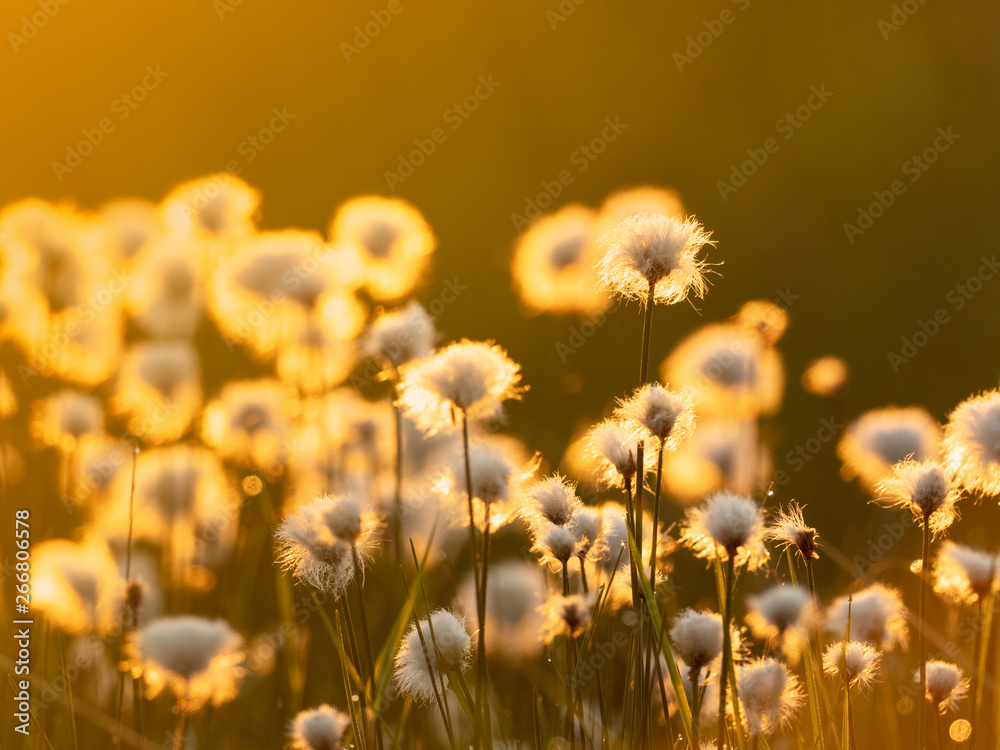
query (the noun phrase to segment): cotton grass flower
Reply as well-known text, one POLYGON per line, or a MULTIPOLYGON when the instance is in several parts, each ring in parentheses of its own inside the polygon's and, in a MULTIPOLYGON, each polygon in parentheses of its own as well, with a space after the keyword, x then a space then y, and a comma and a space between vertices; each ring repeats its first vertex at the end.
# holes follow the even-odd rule
POLYGON ((394 678, 400 691, 420 703, 428 703, 435 699, 435 687, 440 690, 442 666, 446 673, 460 674, 468 669, 471 655, 471 641, 463 621, 450 611, 439 609, 432 613, 429 624, 427 619, 412 623, 395 658, 394 678))
POLYGON ((648 383, 635 391, 631 398, 619 400, 615 415, 618 420, 631 423, 648 438, 655 438, 661 445, 665 452, 673 451, 687 440, 695 429, 693 404, 684 396, 668 389, 657 383, 648 383))
MULTIPOLYGON (((519 496, 524 482, 534 471, 534 462, 523 465, 520 459, 519 445, 495 437, 479 443, 470 450, 468 457, 472 481, 472 505, 476 527, 484 527, 487 520, 495 527, 508 521, 516 508, 515 499, 519 496)), ((443 487, 452 501, 454 522, 466 526, 469 522, 468 514, 469 500, 464 453, 451 454, 443 487)))
POLYGON ((846 595, 836 599, 826 612, 825 629, 838 639, 843 639, 848 619, 848 610, 850 606, 850 633, 852 638, 869 642, 877 648, 889 653, 897 648, 907 649, 909 637, 907 622, 909 615, 899 590, 878 582, 852 595, 851 602, 846 595))
POLYGON ((791 674, 782 662, 769 658, 762 658, 741 666, 737 670, 738 691, 748 729, 751 736, 768 735, 791 726, 796 713, 805 701, 798 678, 791 674))
POLYGON ((260 193, 239 178, 227 172, 221 172, 183 183, 172 190, 163 200, 160 206, 161 216, 170 229, 179 234, 212 239, 228 239, 248 234, 254 230, 255 217, 261 198, 260 193))
POLYGON ((127 309, 143 331, 152 336, 160 338, 193 338, 203 316, 207 301, 200 242, 181 235, 155 236, 145 243, 131 263, 134 280, 128 286, 126 292, 127 309))
POLYGON ((117 414, 125 418, 130 433, 154 445, 175 441, 186 432, 202 403, 201 370, 197 350, 186 342, 159 341, 137 344, 125 356, 115 384, 115 392, 111 400, 111 408, 117 414))
POLYGON ((885 507, 900 507, 909 510, 921 526, 927 525, 935 537, 944 533, 957 517, 956 503, 959 496, 958 490, 952 486, 941 465, 933 461, 920 462, 909 460, 894 465, 892 476, 886 479, 879 485, 875 502, 885 507))
POLYGON ((927 660, 926 665, 926 698, 942 716, 950 711, 957 711, 959 703, 966 698, 969 690, 969 680, 964 677, 964 673, 957 665, 939 660, 927 660))
POLYGON ((349 247, 357 253, 364 265, 365 286, 373 297, 380 300, 396 300, 410 293, 423 277, 436 244, 431 228, 418 210, 402 199, 365 196, 347 201, 338 208, 330 227, 329 236, 332 244, 349 247))
POLYGON ((595 316, 606 310, 611 301, 607 294, 597 289, 597 274, 595 267, 600 258, 600 250, 597 244, 596 212, 581 205, 569 205, 532 223, 528 229, 517 241, 511 267, 515 288, 521 301, 532 311, 557 314, 576 314, 582 317, 595 316))
POLYGON ((788 325, 788 312, 772 302, 764 300, 752 300, 743 304, 732 320, 735 325, 758 336, 768 345, 773 346, 783 337, 788 325))
POLYGON ((582 507, 580 499, 576 495, 575 486, 564 477, 556 474, 527 487, 521 509, 521 514, 532 528, 540 528, 547 524, 563 527, 568 526, 582 507))
POLYGON ((433 321, 421 305, 415 301, 411 301, 397 310, 380 314, 371 324, 365 336, 362 350, 365 355, 385 364, 386 370, 382 373, 383 377, 394 377, 404 364, 428 356, 432 351, 436 333, 433 321))
POLYGON ((960 404, 951 414, 945 432, 944 446, 946 467, 960 485, 969 491, 991 496, 1000 496, 1000 390, 995 389, 970 398, 960 404))
POLYGON ((95 436, 103 434, 105 417, 103 406, 98 398, 73 390, 65 389, 33 404, 31 430, 34 437, 41 445, 59 448, 64 451, 71 451, 87 435, 95 436))
POLYGON ((812 361, 805 369, 802 376, 802 386, 806 391, 822 398, 835 398, 842 395, 846 387, 848 375, 847 365, 841 357, 831 356, 825 356, 812 361))
MULTIPOLYGON (((626 487, 631 488, 633 479, 638 471, 637 458, 638 434, 634 425, 618 419, 610 419, 602 422, 592 428, 585 436, 585 460, 589 465, 589 473, 598 481, 599 485, 609 487, 626 487)), ((653 452, 649 452, 644 461, 651 468, 654 457, 653 452)))
POLYGON ((461 412, 465 420, 480 421, 500 416, 503 402, 508 399, 517 399, 523 388, 518 387, 521 378, 519 365, 508 357, 504 350, 491 342, 475 342, 463 340, 440 350, 430 357, 414 362, 403 368, 401 381, 398 388, 400 405, 406 415, 414 419, 419 427, 430 434, 449 429, 455 424, 455 412, 461 412))
POLYGON ((217 450, 224 459, 238 464, 251 471, 256 471, 281 467, 280 461, 292 417, 298 412, 299 404, 293 391, 274 379, 231 382, 224 386, 217 399, 208 404, 204 412, 202 432, 206 443, 217 450))
POLYGON ((661 365, 661 378, 694 400, 699 414, 731 417, 738 415, 753 417, 774 414, 780 407, 784 385, 784 373, 780 355, 757 333, 730 323, 718 323, 704 326, 682 340, 661 365))
POLYGON ((857 687, 864 691, 879 681, 879 670, 881 654, 876 648, 866 642, 850 641, 845 645, 842 640, 829 645, 823 655, 823 669, 826 674, 839 677, 847 682, 850 687, 857 687))
POLYGON ((282 568, 316 589, 340 596, 356 575, 363 575, 365 561, 371 559, 379 547, 380 522, 374 511, 368 510, 359 498, 322 495, 282 520, 275 534, 278 550, 277 561, 282 568))
MULTIPOLYGON (((489 654, 515 664, 522 664, 539 655, 543 645, 537 636, 545 621, 540 608, 545 599, 546 588, 543 574, 537 565, 524 561, 504 561, 491 565, 487 583, 486 612, 486 649, 489 654)), ((475 597, 474 584, 470 575, 459 589, 458 601, 465 616, 467 630, 475 625, 475 597)))
POLYGON ((837 452, 842 464, 841 474, 848 481, 857 478, 863 487, 874 495, 879 484, 890 475, 895 464, 908 459, 919 461, 935 460, 939 457, 942 432, 939 423, 922 407, 887 407, 866 412, 848 427, 837 447, 837 452))
POLYGON ((646 185, 619 190, 607 196, 600 208, 599 220, 602 226, 611 229, 626 219, 642 213, 650 213, 659 214, 678 219, 683 219, 686 213, 679 193, 672 189, 646 185))
POLYGON ((591 608, 593 604, 589 597, 581 594, 567 595, 552 595, 542 608, 545 614, 545 621, 542 627, 541 637, 545 644, 550 644, 560 635, 574 640, 584 634, 591 621, 591 608))
POLYGON ((670 638, 682 658, 689 667, 697 671, 707 667, 721 655, 723 647, 723 626, 721 616, 717 614, 686 609, 675 618, 670 630, 670 638))
POLYGON ((764 518, 761 508, 749 497, 726 491, 720 491, 709 496, 703 505, 690 508, 686 511, 686 519, 682 529, 680 542, 691 549, 698 557, 712 559, 717 556, 723 560, 733 559, 736 567, 746 566, 748 570, 753 571, 764 565, 770 555, 763 542, 764 518))
POLYGON ((696 428, 690 439, 664 458, 663 480, 665 489, 671 497, 686 505, 700 501, 707 495, 723 489, 747 495, 761 486, 773 473, 773 463, 769 450, 760 443, 760 429, 756 419, 710 416, 698 419, 696 428))
POLYGON ((300 711, 291 722, 289 731, 291 742, 291 750, 339 750, 344 747, 342 742, 343 736, 352 723, 350 716, 327 704, 323 704, 316 708, 300 711))
POLYGON ((598 265, 602 286, 623 298, 671 304, 685 300, 690 293, 702 298, 707 288, 705 277, 706 261, 698 257, 705 245, 711 245, 710 234, 692 217, 684 219, 646 212, 625 219, 600 241, 606 252, 598 265))
POLYGON ((817 619, 817 610, 811 594, 804 588, 792 585, 778 585, 766 590, 760 595, 746 597, 747 609, 746 621, 755 637, 766 641, 768 645, 781 647, 789 660, 796 664, 810 631, 817 619))
POLYGON ((112 201, 102 206, 96 218, 101 244, 107 248, 112 259, 124 263, 135 257, 151 239, 162 234, 166 228, 162 222, 156 205, 149 201, 133 198, 125 198, 112 201))
POLYGON ((1000 584, 1000 555, 949 541, 945 541, 940 547, 934 566, 934 590, 941 597, 956 605, 973 604, 984 601, 1000 584))
POLYGON ((32 551, 32 572, 31 605, 55 627, 73 636, 93 634, 105 635, 115 632, 119 624, 125 593, 125 583, 121 578, 109 549, 101 543, 95 542, 78 543, 67 540, 53 540, 39 543, 32 551))
POLYGON ((133 676, 143 678, 147 697, 153 699, 166 689, 175 696, 175 711, 187 715, 196 713, 208 704, 218 707, 232 700, 238 695, 241 681, 245 675, 243 638, 224 620, 212 620, 198 616, 173 616, 156 620, 130 635, 124 648, 125 666, 133 676))
POLYGON ((765 532, 765 539, 776 542, 783 548, 791 548, 796 550, 808 566, 812 559, 818 559, 818 533, 816 529, 807 525, 804 518, 802 507, 793 501, 784 509, 778 512, 765 532))

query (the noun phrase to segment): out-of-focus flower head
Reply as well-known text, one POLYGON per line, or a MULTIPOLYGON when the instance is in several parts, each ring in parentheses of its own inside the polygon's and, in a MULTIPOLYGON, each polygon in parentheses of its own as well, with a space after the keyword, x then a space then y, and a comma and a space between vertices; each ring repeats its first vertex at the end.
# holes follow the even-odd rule
POLYGON ((165 690, 173 694, 177 711, 187 714, 194 714, 210 703, 214 706, 220 706, 236 698, 246 671, 244 665, 244 639, 223 620, 212 620, 198 616, 185 615, 158 619, 131 634, 124 648, 125 661, 122 666, 136 677, 143 677, 147 698, 154 698, 165 690))
POLYGON ((664 488, 672 497, 685 504, 697 502, 713 491, 726 489, 744 494, 751 493, 772 475, 772 457, 767 447, 759 442, 759 427, 756 420, 709 417, 698 420, 693 437, 675 452, 665 456, 663 475, 664 488))
POLYGON ((512 263, 512 271, 515 288, 521 300, 530 310, 541 313, 576 314, 584 317, 597 315, 609 307, 610 299, 607 293, 597 289, 598 275, 595 267, 601 256, 596 240, 596 212, 581 205, 568 205, 553 214, 537 219, 518 240, 512 263))
MULTIPOLYGON (((927 660, 926 665, 926 699, 931 702, 941 715, 958 710, 958 704, 967 696, 971 682, 964 677, 964 673, 957 665, 939 660, 927 660)), ((919 672, 915 672, 913 679, 919 683, 919 672)))
POLYGON ((789 672, 788 668, 779 660, 764 657, 737 667, 737 685, 747 727, 751 736, 766 735, 790 727, 797 712, 805 701, 798 678, 789 672))
POLYGON ((129 312, 146 334, 160 338, 192 338, 203 316, 206 305, 206 285, 203 275, 202 246, 199 240, 185 235, 165 234, 156 236, 146 241, 131 262, 131 280, 126 290, 126 299, 129 312))
POLYGON ((300 711, 292 721, 290 726, 291 750, 341 750, 344 746, 342 742, 343 736, 352 723, 350 716, 327 704, 323 704, 317 708, 300 711))
POLYGON ((130 433, 154 445, 177 440, 186 432, 202 403, 201 377, 199 356, 195 348, 186 342, 153 342, 136 344, 126 355, 116 381, 115 393, 111 401, 112 410, 126 419, 130 433))
POLYGON ((757 335, 768 345, 773 346, 782 338, 788 326, 789 318, 787 311, 783 308, 772 302, 764 300, 752 300, 743 304, 732 319, 733 324, 746 331, 757 335))
POLYGON ((285 456, 285 442, 291 419, 298 413, 300 405, 293 391, 276 380, 234 381, 224 386, 219 396, 205 408, 203 420, 203 436, 207 444, 215 448, 225 460, 233 462, 250 471, 270 471, 275 468, 280 474, 285 456))
POLYGON ((591 611, 594 603, 591 597, 580 594, 575 594, 567 596, 554 595, 542 606, 542 610, 545 614, 545 621, 542 627, 541 637, 546 644, 550 644, 559 636, 575 639, 583 635, 591 621, 591 611))
POLYGON ((41 445, 59 448, 64 451, 72 451, 85 435, 102 435, 104 431, 105 416, 103 406, 97 397, 67 389, 58 392, 32 405, 32 417, 31 430, 34 437, 41 445))
POLYGON ((145 200, 134 198, 125 198, 112 201, 102 206, 97 217, 98 230, 101 244, 108 250, 113 261, 125 263, 134 258, 151 239, 163 233, 166 228, 155 204, 145 200))
MULTIPOLYGON (((488 516, 491 526, 497 527, 511 520, 524 488, 537 469, 539 460, 529 456, 521 443, 513 439, 496 436, 476 441, 468 453, 472 482, 473 509, 476 526, 483 527, 488 516)), ((468 490, 466 476, 464 451, 458 445, 452 454, 445 474, 442 478, 441 489, 450 498, 452 522, 458 525, 468 525, 468 490)))
POLYGON ((973 604, 984 600, 1000 586, 1000 555, 949 541, 945 541, 940 547, 934 566, 934 591, 953 604, 973 604))
POLYGON ((517 386, 521 379, 520 366, 508 357, 502 348, 491 342, 477 342, 464 340, 447 346, 428 357, 405 366, 398 389, 400 406, 425 432, 432 433, 450 429, 456 425, 457 412, 462 412, 465 419, 476 421, 500 417, 504 400, 519 398, 524 388, 517 386))
POLYGON ((970 491, 992 496, 1000 496, 1000 390, 995 389, 965 400, 950 414, 945 433, 944 446, 946 468, 957 480, 961 486, 970 491))
POLYGON ((104 635, 114 632, 120 621, 126 586, 119 575, 114 559, 107 546, 94 540, 82 543, 59 539, 40 543, 32 551, 31 605, 44 615, 55 627, 71 635, 77 636, 95 633, 104 635))
POLYGON ((780 407, 784 386, 784 373, 780 355, 759 335, 731 323, 718 323, 704 326, 685 338, 661 364, 661 377, 694 401, 699 415, 743 416, 771 415, 780 407))
POLYGON ((692 293, 700 299, 708 288, 705 278, 707 263, 699 254, 705 246, 714 244, 710 239, 710 234, 692 217, 682 219, 661 214, 645 212, 625 219, 599 241, 605 253, 598 266, 602 287, 625 299, 637 299, 644 303, 652 287, 654 303, 673 304, 685 299, 692 293))
POLYGON ((364 285, 375 299, 392 301, 407 296, 423 278, 436 244, 431 228, 418 210, 402 199, 373 196, 364 196, 349 200, 338 208, 330 226, 329 235, 331 243, 351 248, 362 261, 364 269, 364 285))
POLYGON ((607 229, 613 228, 629 217, 648 212, 683 219, 686 213, 678 191, 649 185, 622 189, 610 194, 601 205, 599 217, 601 226, 607 229))
POLYGON ((254 232, 256 215, 260 202, 260 194, 241 179, 227 172, 219 172, 177 185, 163 200, 159 208, 164 222, 173 231, 187 236, 215 241, 226 241, 254 232))
POLYGON ((432 352, 436 334, 433 321, 421 305, 415 301, 411 301, 404 306, 395 310, 379 314, 371 324, 365 336, 362 349, 365 356, 375 359, 385 367, 381 375, 384 380, 393 377, 404 364, 427 356, 432 352))
POLYGON ((799 586, 777 585, 756 596, 747 597, 747 610, 746 621, 755 637, 766 641, 771 647, 778 646, 791 663, 798 663, 802 649, 808 647, 808 635, 818 617, 816 606, 809 591, 799 586))
POLYGON ((805 390, 817 396, 824 398, 832 398, 839 397, 843 393, 847 383, 848 373, 847 365, 842 358, 834 356, 824 356, 813 361, 807 366, 802 375, 802 385, 805 390))
POLYGON ((909 615, 898 589, 876 583, 854 594, 852 600, 846 595, 840 597, 827 609, 825 629, 839 639, 843 640, 848 620, 848 608, 850 605, 850 635, 852 639, 867 641, 879 649, 889 652, 898 647, 906 649, 909 636, 907 621, 909 615))
POLYGON ((894 465, 909 458, 915 461, 933 460, 939 457, 942 432, 939 423, 922 407, 889 407, 866 412, 848 427, 836 450, 842 463, 841 475, 848 481, 856 478, 873 496, 879 484, 891 474, 894 465))

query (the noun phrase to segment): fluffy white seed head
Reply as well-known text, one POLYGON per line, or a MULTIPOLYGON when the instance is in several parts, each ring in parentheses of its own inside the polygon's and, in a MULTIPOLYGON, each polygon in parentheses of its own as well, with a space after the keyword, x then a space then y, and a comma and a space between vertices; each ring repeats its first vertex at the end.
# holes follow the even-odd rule
POLYGON ((837 447, 837 452, 842 464, 841 474, 847 480, 857 479, 864 488, 874 495, 879 484, 892 474, 893 467, 898 463, 909 459, 918 462, 938 459, 942 434, 939 423, 923 407, 890 407, 866 412, 848 427, 837 447))
POLYGON ((860 641, 849 641, 845 647, 843 641, 837 641, 826 648, 823 657, 823 667, 826 674, 844 679, 853 687, 858 686, 864 691, 879 679, 879 668, 881 653, 869 643, 860 641))
POLYGON ((536 483, 527 489, 525 498, 520 512, 532 528, 551 524, 557 526, 569 526, 577 512, 583 507, 575 492, 575 486, 558 473, 536 483))
MULTIPOLYGON (((970 684, 969 680, 964 677, 964 673, 957 665, 939 660, 927 660, 926 665, 926 699, 934 705, 942 715, 958 709, 958 705, 967 695, 970 684)), ((914 674, 915 681, 919 681, 919 671, 914 674)))
POLYGON ((606 542, 604 534, 604 520, 602 510, 593 508, 580 508, 574 515, 569 527, 575 537, 579 556, 594 560, 599 559, 603 552, 606 542))
POLYGON ((593 602, 590 597, 578 594, 568 596, 554 595, 543 607, 546 617, 542 630, 542 640, 547 644, 552 642, 556 637, 561 635, 571 638, 578 638, 583 634, 590 623, 593 602))
POLYGON ((344 734, 351 725, 351 717, 326 703, 316 708, 304 710, 298 713, 292 721, 290 727, 291 750, 340 750, 343 746, 341 741, 344 734))
MULTIPOLYGON (((906 649, 909 635, 907 621, 909 615, 898 589, 876 583, 854 594, 850 606, 850 635, 852 639, 867 641, 883 651, 889 652, 898 647, 906 649)), ((849 601, 846 595, 835 600, 826 613, 825 629, 839 639, 843 639, 847 624, 849 601)))
POLYGON ((546 528, 536 530, 537 536, 533 550, 541 554, 541 562, 556 567, 560 567, 565 564, 577 554, 578 550, 577 538, 569 528, 549 524, 546 528))
POLYGON ((600 483, 612 487, 620 487, 626 484, 630 485, 637 472, 637 453, 638 435, 634 425, 617 420, 606 420, 593 427, 586 435, 586 455, 595 468, 593 472, 600 483))
POLYGON ((951 485, 941 465, 934 461, 920 462, 909 460, 894 465, 892 474, 879 485, 875 502, 886 507, 900 507, 910 510, 917 521, 922 525, 926 522, 936 536, 947 530, 957 516, 955 505, 959 495, 958 490, 951 485))
POLYGON ((737 671, 737 685, 739 698, 743 705, 747 725, 751 735, 771 734, 778 730, 790 727, 795 715, 805 700, 798 679, 790 673, 785 665, 776 659, 762 658, 739 667, 737 671))
POLYGON ((391 370, 397 370, 403 365, 411 361, 423 358, 431 353, 436 335, 433 321, 421 305, 415 301, 411 301, 402 308, 379 315, 371 325, 364 340, 363 351, 366 356, 372 357, 388 365, 391 370))
POLYGON ((436 685, 439 693, 441 689, 441 667, 450 672, 463 672, 468 668, 471 649, 471 641, 463 621, 450 611, 440 609, 432 613, 430 620, 421 620, 412 624, 395 659, 394 676, 400 691, 420 702, 426 703, 434 699, 436 685))
POLYGON ((1000 391, 996 389, 970 398, 959 405, 951 414, 945 432, 944 448, 946 468, 963 487, 971 491, 993 496, 1000 495, 1000 391))
POLYGON ((676 617, 670 631, 670 637, 680 655, 688 665, 700 670, 712 662, 721 654, 723 645, 723 627, 721 617, 717 614, 686 609, 676 617))
POLYGON ((195 616, 162 617, 132 634, 125 646, 125 666, 136 677, 143 676, 148 697, 153 698, 167 688, 175 695, 177 711, 195 713, 208 703, 219 706, 237 697, 240 681, 246 673, 244 666, 243 638, 224 621, 195 616))
POLYGON ((805 562, 819 557, 817 550, 818 542, 818 534, 816 529, 807 525, 804 520, 802 509, 797 503, 791 502, 788 507, 781 511, 773 518, 772 523, 765 531, 764 538, 773 541, 785 548, 795 548, 805 562))
POLYGON ((680 538, 681 543, 689 547, 699 557, 711 559, 718 554, 724 559, 734 557, 736 566, 746 565, 749 570, 755 570, 764 564, 770 555, 763 542, 764 520, 763 512, 754 500, 749 497, 726 491, 720 491, 709 496, 704 504, 688 509, 680 538))
POLYGON ((455 426, 456 411, 463 412, 466 418, 476 421, 498 417, 501 413, 503 401, 518 397, 523 389, 517 386, 521 378, 519 365, 509 358, 504 350, 491 342, 475 342, 464 340, 445 347, 429 357, 411 363, 403 368, 401 381, 398 388, 400 405, 406 414, 414 420, 422 430, 432 434, 455 426))
POLYGON ((632 423, 647 436, 663 442, 664 451, 672 451, 689 439, 694 429, 694 409, 691 401, 679 393, 666 389, 658 383, 649 383, 636 390, 630 398, 619 400, 615 415, 616 419, 632 423))
POLYGON ((706 244, 713 244, 709 233, 692 217, 682 219, 661 214, 645 212, 625 219, 600 241, 606 253, 598 265, 602 286, 625 299, 646 300, 651 286, 654 291, 654 302, 673 304, 683 300, 691 293, 702 298, 708 286, 705 277, 707 262, 698 256, 706 244))
POLYGON ((798 586, 788 585, 777 585, 759 595, 747 597, 747 609, 746 621, 757 638, 764 639, 772 646, 779 645, 785 648, 786 654, 792 661, 796 661, 804 639, 816 620, 817 612, 811 595, 808 590, 798 586))
POLYGON ((954 604, 973 604, 988 597, 1000 585, 1000 555, 949 541, 945 541, 940 547, 934 566, 934 590, 941 596, 954 604))

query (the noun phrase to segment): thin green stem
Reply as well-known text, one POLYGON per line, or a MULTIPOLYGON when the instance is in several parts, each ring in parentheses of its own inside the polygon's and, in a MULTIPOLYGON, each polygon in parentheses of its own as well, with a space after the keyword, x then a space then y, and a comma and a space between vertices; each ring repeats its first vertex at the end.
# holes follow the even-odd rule
POLYGON ((401 547, 401 535, 403 510, 402 505, 403 465, 403 429, 402 414, 398 405, 393 403, 395 418, 395 445, 396 449, 395 464, 395 484, 393 510, 394 519, 393 526, 393 542, 397 560, 402 561, 404 557, 401 547))
POLYGON ((970 748, 976 750, 976 729, 978 721, 978 710, 980 699, 979 697, 982 683, 980 669, 983 623, 983 598, 979 595, 976 606, 976 620, 974 642, 974 649, 970 710, 969 720, 971 725, 970 748))
POLYGON ((692 688, 692 747, 696 750, 700 748, 700 688, 700 678, 701 670, 700 666, 695 665, 690 667, 689 672, 689 678, 692 688))
POLYGON ((931 529, 930 528, 930 513, 925 513, 923 517, 922 550, 919 596, 918 645, 920 696, 918 703, 918 749, 926 750, 927 743, 926 730, 926 708, 924 698, 926 694, 926 610, 928 594, 927 576, 928 572, 931 529))
POLYGON ((656 586, 656 572, 657 550, 659 539, 659 515, 661 488, 661 482, 664 452, 664 440, 660 437, 658 452, 653 508, 651 548, 649 558, 649 580, 654 591, 656 586))
POLYGON ((648 287, 648 293, 645 306, 644 317, 640 366, 640 376, 639 383, 640 387, 647 382, 647 375, 649 352, 649 346, 651 333, 652 313, 654 305, 654 297, 655 285, 649 282, 648 287))
MULTIPOLYGON (((376 683, 376 677, 366 608, 361 581, 361 567, 360 557, 355 544, 351 544, 352 553, 353 575, 359 606, 359 614, 363 641, 368 670, 368 683, 374 687, 376 683)), ((382 733, 377 717, 373 724, 377 749, 382 750, 384 745, 382 733)), ((374 704, 371 709, 375 711, 374 704)))
POLYGON ((181 710, 177 715, 174 726, 173 750, 184 750, 187 727, 187 714, 181 710))
MULTIPOLYGON (((735 549, 727 552, 726 573, 724 581, 725 589, 725 602, 723 616, 723 637, 722 666, 719 677, 720 682, 718 718, 718 745, 720 750, 726 746, 726 716, 727 682, 729 675, 729 664, 732 655, 731 638, 732 606, 733 592, 735 580, 735 549)), ((733 688, 735 693, 735 684, 733 688)))

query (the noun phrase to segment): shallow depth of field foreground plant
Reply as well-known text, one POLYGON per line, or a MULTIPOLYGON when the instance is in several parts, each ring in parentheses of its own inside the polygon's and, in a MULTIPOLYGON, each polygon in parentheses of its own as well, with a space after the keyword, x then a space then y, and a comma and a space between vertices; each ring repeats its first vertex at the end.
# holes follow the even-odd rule
MULTIPOLYGON (((848 571, 854 583, 835 589, 836 566, 868 553, 868 538, 836 551, 811 524, 810 509, 829 501, 821 494, 796 501, 775 493, 771 452, 786 380, 778 345, 789 323, 788 312, 770 301, 748 301, 730 317, 687 332, 663 362, 650 362, 651 342, 675 330, 672 306, 701 298, 721 283, 725 252, 672 191, 649 187, 616 192, 598 210, 572 204, 537 220, 520 236, 511 261, 514 289, 532 313, 594 318, 616 303, 632 314, 635 361, 605 360, 618 383, 603 416, 582 428, 563 456, 538 455, 532 434, 510 434, 504 416, 518 400, 534 409, 531 377, 558 377, 558 373, 524 373, 505 342, 469 339, 436 330, 435 309, 415 301, 438 241, 420 210, 399 199, 360 197, 337 207, 326 230, 258 228, 259 193, 235 177, 218 175, 179 186, 158 204, 123 199, 94 212, 29 199, 0 210, 0 330, 5 364, 0 382, 0 462, 4 491, 31 496, 30 609, 33 651, 31 701, 16 726, 30 748, 467 748, 795 748, 803 750, 994 748, 1000 740, 1000 673, 994 612, 1000 569, 995 530, 983 529, 981 548, 948 540, 969 505, 996 502, 1000 491, 1000 390, 976 382, 943 424, 921 407, 885 407, 854 416, 836 440, 842 477, 883 511, 894 544, 920 546, 901 587, 883 563, 848 571)), ((846 409, 847 363, 826 355, 808 367, 802 382, 838 420, 846 409)), ((566 433, 580 427, 580 415, 564 414, 566 433)))

